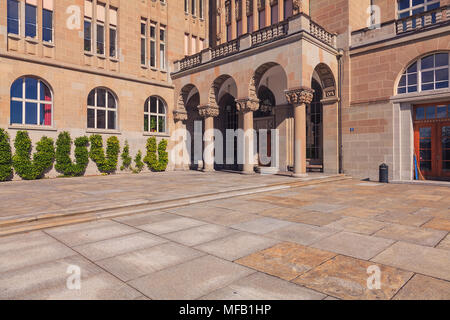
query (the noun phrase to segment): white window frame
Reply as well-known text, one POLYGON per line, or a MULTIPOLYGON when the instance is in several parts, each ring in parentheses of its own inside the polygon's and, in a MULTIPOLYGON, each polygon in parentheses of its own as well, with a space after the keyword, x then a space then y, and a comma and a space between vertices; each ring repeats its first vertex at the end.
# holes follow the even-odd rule
POLYGON ((22 98, 12 97, 11 95, 11 101, 20 102, 22 103, 22 123, 20 124, 11 122, 11 113, 9 121, 11 126, 18 125, 30 126, 43 127, 53 127, 54 106, 53 101, 54 101, 53 92, 50 86, 46 82, 39 78, 33 77, 22 77, 15 80, 13 83, 18 80, 22 80, 22 98), (37 124, 26 124, 26 103, 37 103, 37 124), (51 105, 51 125, 39 124, 40 109, 41 104, 47 105, 51 105), (32 99, 26 98, 26 82, 25 80, 30 78, 38 81, 37 90, 37 99, 32 99), (40 88, 42 83, 50 90, 51 101, 41 100, 41 92, 40 88))
POLYGON ((34 6, 36 5, 30 4, 25 2, 24 13, 24 33, 26 38, 35 39, 39 39, 39 31, 38 33, 39 27, 39 23, 38 19, 39 13, 39 9, 38 5, 34 6), (35 36, 33 37, 26 35, 27 21, 26 9, 27 5, 33 7, 35 7, 35 13, 36 11, 35 20, 36 21, 35 28, 35 36))
POLYGON ((147 64, 147 55, 148 57, 147 50, 147 20, 143 18, 142 18, 140 22, 140 47, 140 52, 139 56, 140 58, 140 62, 141 66, 146 66, 147 64), (144 50, 144 58, 142 58, 142 47, 144 50), (144 24, 144 34, 142 34, 142 30, 144 24), (142 40, 144 40, 144 44, 143 45, 142 40), (145 61, 144 62, 144 63, 141 62, 145 61))
POLYGON ((160 70, 166 71, 167 67, 167 61, 166 57, 167 53, 166 47, 167 37, 167 30, 165 26, 160 25, 159 28, 159 34, 158 32, 159 38, 159 64, 160 70), (164 32, 164 36, 162 40, 161 38, 161 32, 164 32))
POLYGON ((407 9, 399 10, 399 1, 397 1, 397 5, 398 17, 399 19, 401 15, 406 12, 410 12, 408 16, 412 16, 413 14, 411 13, 415 10, 423 7, 425 12, 430 11, 426 9, 429 6, 438 3, 440 3, 440 0, 424 0, 424 2, 425 3, 414 6, 413 5, 413 0, 409 0, 409 6, 407 9))
POLYGON ((157 66, 157 58, 158 54, 157 49, 158 51, 157 44, 157 39, 156 39, 158 31, 157 25, 156 23, 151 21, 149 25, 149 41, 150 45, 149 50, 149 64, 151 68, 156 68, 157 66), (154 47, 154 57, 153 55, 154 63, 152 60, 152 43, 154 47), (152 37, 152 27, 154 30, 154 34, 152 37))
POLYGON ((167 134, 168 130, 167 129, 167 105, 163 99, 158 96, 151 96, 145 102, 148 108, 148 112, 145 111, 145 104, 144 107, 144 120, 146 115, 147 117, 148 115, 148 130, 145 130, 145 126, 144 128, 144 132, 152 133, 157 134, 167 134), (151 118, 152 116, 156 116, 156 132, 152 132, 151 129, 151 118), (157 100, 156 111, 157 112, 151 112, 151 98, 155 98, 157 100), (159 120, 160 118, 164 118, 164 131, 160 131, 159 124, 159 120), (164 108, 164 113, 160 113, 159 110, 160 103, 162 103, 164 108))
POLYGON ((118 101, 115 94, 107 88, 103 87, 97 87, 89 92, 88 98, 92 91, 94 91, 94 106, 87 104, 87 112, 90 109, 94 110, 94 128, 88 126, 88 112, 86 115, 86 125, 87 129, 102 130, 109 131, 114 130, 118 130, 118 101), (97 110, 105 110, 105 128, 97 128, 97 110), (97 98, 98 90, 105 90, 106 94, 105 95, 105 107, 101 107, 97 106, 97 98), (115 120, 114 129, 108 129, 108 111, 115 111, 115 120), (108 98, 111 94, 115 101, 115 108, 109 108, 109 100, 108 98))
MULTIPOLYGON (((429 54, 425 55, 419 58, 409 65, 402 74, 398 83, 396 92, 399 94, 417 93, 422 92, 427 92, 429 91, 446 89, 450 88, 450 52, 435 52, 437 53, 429 54), (436 89, 436 75, 433 82, 434 89, 422 90, 422 72, 434 71, 434 75, 438 70, 443 70, 447 68, 448 70, 448 78, 447 82, 449 82, 449 86, 446 88, 440 88, 436 89), (448 58, 448 66, 435 67, 426 69, 422 69, 422 59, 426 58, 430 56, 434 56, 438 54, 447 54, 448 58), (408 88, 411 85, 408 85, 408 76, 416 73, 417 79, 417 91, 409 91, 408 88), (417 62, 417 72, 408 73, 408 69, 417 62), (405 82, 406 80, 405 86, 400 86, 400 81, 404 75, 406 77, 405 82), (406 88, 406 93, 399 93, 399 89, 406 88)), ((444 82, 447 80, 439 81, 440 82, 444 82)), ((425 84, 432 84, 430 82, 425 84)))

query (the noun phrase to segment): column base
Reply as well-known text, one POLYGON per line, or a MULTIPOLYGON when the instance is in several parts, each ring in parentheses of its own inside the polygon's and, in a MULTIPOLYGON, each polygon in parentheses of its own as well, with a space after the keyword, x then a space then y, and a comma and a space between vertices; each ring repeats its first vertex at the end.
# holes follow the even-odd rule
POLYGON ((294 178, 304 178, 308 177, 308 174, 306 173, 298 173, 300 174, 293 173, 292 176, 294 178))

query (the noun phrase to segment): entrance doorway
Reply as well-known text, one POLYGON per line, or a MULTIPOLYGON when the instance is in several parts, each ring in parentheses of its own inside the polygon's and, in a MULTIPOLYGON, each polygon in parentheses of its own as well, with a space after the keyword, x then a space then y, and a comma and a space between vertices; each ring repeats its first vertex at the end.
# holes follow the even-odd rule
POLYGON ((271 160, 272 154, 272 132, 271 130, 275 128, 274 124, 275 120, 273 113, 273 109, 275 108, 276 104, 275 96, 269 88, 261 84, 257 95, 260 102, 260 107, 254 114, 254 128, 256 132, 256 142, 257 140, 256 150, 258 161, 258 167, 272 167, 273 164, 271 160), (263 135, 262 130, 267 133, 263 135), (263 141, 260 139, 266 139, 263 141), (265 145, 262 149, 261 147, 265 145))
POLYGON ((315 92, 311 104, 306 107, 306 136, 307 142, 306 146, 307 158, 307 169, 310 171, 323 171, 323 121, 322 112, 323 106, 321 102, 323 95, 322 89, 319 83, 314 78, 312 81, 312 88, 315 92))
POLYGON ((414 107, 414 128, 415 152, 418 164, 418 168, 425 179, 434 180, 450 180, 450 102, 422 105, 418 105, 414 107))

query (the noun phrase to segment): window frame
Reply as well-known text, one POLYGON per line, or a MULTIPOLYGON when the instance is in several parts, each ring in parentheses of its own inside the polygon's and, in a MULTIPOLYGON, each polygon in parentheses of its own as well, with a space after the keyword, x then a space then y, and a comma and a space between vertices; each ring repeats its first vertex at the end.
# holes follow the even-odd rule
POLYGON ((10 87, 10 115, 9 124, 12 126, 21 126, 41 128, 53 128, 54 120, 54 96, 53 91, 51 87, 47 82, 42 79, 38 77, 30 76, 26 76, 15 79, 10 87), (30 124, 26 123, 26 104, 28 103, 37 104, 37 124, 30 124), (11 109, 13 101, 22 103, 22 123, 13 123, 11 109), (37 81, 37 99, 26 98, 26 79, 33 79, 37 81), (39 116, 40 118, 41 105, 51 105, 51 121, 50 125, 39 124, 40 121, 39 116), (11 93, 12 87, 18 80, 22 80, 22 98, 13 97, 11 93), (44 84, 48 88, 50 95, 51 101, 41 100, 41 85, 44 84))
POLYGON ((105 87, 96 87, 90 91, 87 97, 86 110, 86 126, 87 130, 91 130, 114 131, 118 131, 118 122, 119 124, 118 118, 119 106, 117 97, 113 91, 105 87), (98 128, 98 114, 97 114, 99 110, 105 110, 105 128, 98 128), (98 90, 105 90, 105 107, 97 106, 98 102, 97 96, 98 94, 98 90), (115 111, 115 121, 113 129, 107 127, 109 123, 108 116, 108 111, 115 111), (89 109, 94 110, 94 127, 89 127, 88 114, 89 109), (110 94, 115 100, 115 108, 109 108, 109 100, 108 98, 110 94), (94 90, 94 106, 89 105, 89 97, 94 90))
POLYGON ((158 33, 159 37, 159 68, 162 72, 167 70, 167 45, 166 47, 167 39, 167 27, 160 24, 159 27, 158 33), (164 35, 163 39, 161 38, 162 32, 164 35))
POLYGON ((158 56, 157 47, 157 41, 156 36, 158 32, 157 23, 152 21, 150 21, 149 26, 149 33, 148 38, 149 36, 149 66, 152 68, 156 69, 157 67, 157 54, 158 56), (154 31, 153 37, 152 34, 152 28, 154 31), (154 49, 152 53, 152 51, 152 44, 154 49))
POLYGON ((38 19, 38 6, 25 2, 24 19, 24 27, 25 37, 31 39, 39 39, 38 30, 39 30, 38 19), (26 21, 29 18, 27 14, 27 8, 34 8, 35 12, 34 13, 34 17, 35 21, 34 22, 35 24, 26 21), (34 24, 34 36, 27 35, 27 26, 31 26, 29 25, 33 26, 34 24))
POLYGON ((141 18, 140 25, 140 62, 141 66, 147 66, 147 55, 148 57, 147 50, 147 19, 141 18), (144 31, 144 33, 141 32, 144 31))
POLYGON ((9 34, 13 34, 18 36, 22 33, 20 31, 21 29, 21 2, 18 0, 7 0, 7 33, 9 34), (10 13, 8 9, 10 3, 15 3, 17 6, 17 18, 12 18, 10 17, 10 13), (10 25, 9 21, 12 20, 17 22, 17 33, 10 32, 10 25))
POLYGON ((143 129, 144 133, 157 134, 168 134, 167 121, 168 115, 167 117, 168 111, 167 113, 168 109, 167 104, 164 99, 163 99, 159 96, 154 95, 149 97, 148 97, 144 104, 144 127, 143 129), (156 131, 151 131, 151 118, 152 116, 156 116, 156 131), (157 102, 156 108, 156 112, 151 112, 151 98, 155 98, 157 102), (160 118, 164 118, 164 131, 160 131, 159 124, 159 120, 160 118), (159 113, 159 109, 160 104, 161 102, 164 108, 164 113, 159 113), (148 130, 145 130, 145 119, 146 115, 148 118, 148 130), (145 111, 145 110, 146 105, 148 107, 148 111, 145 111))
POLYGON ((427 92, 438 90, 445 90, 450 88, 450 52, 434 52, 436 53, 427 54, 420 57, 410 64, 404 71, 401 75, 397 83, 397 94, 405 94, 427 92), (424 84, 433 84, 433 89, 423 89, 423 82, 422 77, 423 72, 429 72, 433 71, 434 78, 433 82, 427 82, 424 84), (447 60, 447 65, 437 67, 435 64, 435 57, 440 54, 446 54, 448 59, 447 60), (423 59, 427 58, 433 56, 434 62, 434 66, 431 68, 422 69, 422 63, 423 59), (439 81, 436 80, 436 71, 448 69, 447 80, 443 80, 439 81), (409 76, 415 74, 417 78, 416 80, 416 84, 409 85, 408 80, 409 76), (436 88, 436 85, 441 82, 448 82, 448 86, 441 88, 436 88), (417 63, 417 72, 408 72, 408 70, 417 63), (418 90, 409 91, 409 87, 413 87, 416 86, 418 90), (403 76, 405 79, 405 85, 401 85, 403 76), (404 89, 404 92, 399 92, 403 89, 404 89))
POLYGON ((48 43, 54 43, 54 12, 55 11, 42 8, 42 41, 48 43), (51 13, 51 27, 50 29, 45 27, 44 18, 44 12, 46 12, 46 11, 51 13), (44 31, 46 30, 50 30, 51 32, 51 39, 49 40, 45 40, 44 35, 44 31))
POLYGON ((398 19, 402 19, 405 18, 410 17, 416 14, 427 12, 435 9, 428 9, 428 7, 434 5, 438 3, 440 8, 440 0, 424 0, 424 3, 413 6, 413 1, 415 0, 408 0, 409 2, 409 7, 405 9, 400 9, 400 1, 402 0, 398 0, 397 3, 396 10, 397 8, 397 15, 398 19), (423 8, 423 12, 419 12, 413 13, 413 11, 418 10, 421 8, 423 8), (409 14, 402 17, 404 13, 408 13, 409 14))

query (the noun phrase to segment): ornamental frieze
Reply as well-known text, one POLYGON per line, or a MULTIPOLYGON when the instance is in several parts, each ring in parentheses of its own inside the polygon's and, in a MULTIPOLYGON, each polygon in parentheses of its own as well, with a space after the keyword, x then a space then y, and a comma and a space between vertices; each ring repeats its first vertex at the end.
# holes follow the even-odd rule
POLYGON ((257 100, 245 98, 246 99, 240 99, 236 100, 236 107, 239 112, 245 112, 243 113, 250 112, 254 112, 258 110, 259 108, 260 103, 259 100, 257 100))
POLYGON ((285 91, 286 98, 289 103, 289 104, 296 105, 305 104, 309 104, 312 102, 314 94, 314 90, 310 88, 302 87, 298 88, 297 88, 285 91))
POLYGON ((218 106, 208 105, 204 105, 202 106, 198 106, 199 115, 204 118, 213 117, 217 117, 219 114, 219 108, 218 106))

